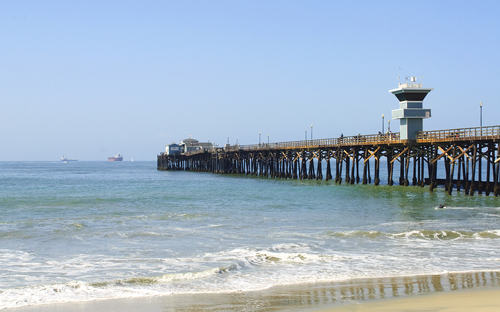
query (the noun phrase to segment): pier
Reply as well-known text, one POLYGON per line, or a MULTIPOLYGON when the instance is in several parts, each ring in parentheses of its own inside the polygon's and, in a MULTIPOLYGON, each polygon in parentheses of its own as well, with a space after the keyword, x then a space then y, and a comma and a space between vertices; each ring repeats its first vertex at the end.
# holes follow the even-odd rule
MULTIPOLYGON (((474 193, 499 196, 500 138, 500 126, 494 126, 427 131, 423 131, 423 119, 431 117, 431 110, 423 108, 423 100, 433 88, 423 88, 422 83, 416 83, 416 77, 411 77, 404 83, 399 83, 397 88, 389 91, 397 97, 400 107, 392 111, 392 119, 400 119, 400 133, 383 133, 314 140, 307 140, 248 145, 226 145, 225 147, 193 148, 188 141, 185 152, 172 153, 166 152, 157 156, 157 170, 186 170, 228 174, 242 174, 284 179, 300 179, 333 180, 337 183, 353 184, 358 183, 379 185, 381 181, 380 170, 385 162, 387 170, 387 184, 392 186, 397 175, 399 185, 428 186, 431 192, 439 185, 444 185, 445 191, 452 195, 453 189, 472 196, 474 193), (441 176, 438 176, 438 166, 445 170, 440 169, 441 176)), ((178 144, 172 144, 171 149, 178 148, 178 144)))
POLYGON ((380 167, 385 164, 387 171, 387 185, 393 185, 395 163, 399 163, 398 185, 429 186, 429 190, 433 191, 437 185, 444 185, 449 195, 455 189, 471 196, 475 193, 499 196, 500 138, 500 126, 483 127, 427 131, 418 132, 416 140, 405 140, 400 138, 400 133, 364 135, 337 138, 256 144, 252 145, 227 145, 221 148, 201 149, 178 155, 159 154, 157 158, 157 170, 185 170, 229 174, 240 174, 283 179, 300 179, 333 180, 337 183, 353 184, 358 183, 379 185, 381 180, 380 167), (444 166, 445 177, 438 177, 438 166, 444 166))

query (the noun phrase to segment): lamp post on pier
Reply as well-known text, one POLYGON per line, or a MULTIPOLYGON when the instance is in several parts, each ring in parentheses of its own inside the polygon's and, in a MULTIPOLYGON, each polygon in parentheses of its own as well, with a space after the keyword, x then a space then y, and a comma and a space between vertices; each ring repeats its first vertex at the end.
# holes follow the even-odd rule
POLYGON ((391 129, 390 131, 390 120, 388 120, 388 131, 390 134, 391 129))
POLYGON ((261 132, 259 132, 259 147, 261 144, 261 132))
POLYGON ((307 142, 307 129, 305 129, 305 139, 307 142))
POLYGON ((269 144, 269 134, 267 135, 268 139, 268 146, 269 144))
POLYGON ((313 126, 311 123, 311 140, 313 140, 313 126))
POLYGON ((384 133, 384 119, 385 115, 383 113, 382 115, 382 133, 384 133))
POLYGON ((480 109, 480 127, 482 127, 482 109, 483 103, 481 102, 479 103, 480 109))

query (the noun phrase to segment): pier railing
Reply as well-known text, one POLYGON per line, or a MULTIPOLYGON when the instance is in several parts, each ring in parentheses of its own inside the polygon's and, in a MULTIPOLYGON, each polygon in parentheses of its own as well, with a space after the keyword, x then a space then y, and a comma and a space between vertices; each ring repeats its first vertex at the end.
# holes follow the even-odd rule
POLYGON ((387 134, 382 134, 362 135, 333 138, 324 139, 308 140, 293 141, 281 142, 265 143, 249 145, 230 146, 225 148, 226 151, 236 151, 240 150, 244 151, 257 150, 280 149, 296 149, 309 148, 342 146, 358 145, 378 143, 382 144, 384 143, 399 142, 400 137, 399 133, 391 133, 387 134))
MULTIPOLYGON (((376 134, 350 136, 334 138, 280 142, 243 145, 238 144, 224 147, 223 150, 227 152, 268 150, 279 149, 302 149, 328 147, 361 145, 386 144, 390 145, 404 143, 405 141, 400 139, 400 133, 380 133, 376 134)), ((416 143, 449 142, 457 141, 478 140, 500 139, 500 126, 488 126, 486 127, 460 128, 443 130, 423 131, 418 133, 416 143)), ((188 156, 203 153, 210 152, 216 149, 202 149, 188 152, 184 155, 188 156)))
POLYGON ((423 131, 418 133, 417 138, 417 142, 422 143, 434 142, 439 141, 453 141, 476 140, 483 140, 496 139, 500 138, 500 126, 489 126, 485 127, 462 128, 441 130, 427 131, 423 131))

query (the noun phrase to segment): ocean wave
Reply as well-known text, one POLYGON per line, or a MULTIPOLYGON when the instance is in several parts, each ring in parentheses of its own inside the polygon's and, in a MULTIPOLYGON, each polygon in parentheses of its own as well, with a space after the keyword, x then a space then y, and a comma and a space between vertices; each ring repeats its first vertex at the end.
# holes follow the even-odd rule
POLYGON ((361 237, 376 238, 386 236, 388 235, 377 231, 354 231, 340 232, 336 232, 328 231, 326 234, 331 237, 340 238, 354 238, 358 237, 363 238, 361 237))
POLYGON ((83 228, 84 226, 84 225, 80 223, 74 222, 75 223, 71 223, 70 225, 78 229, 83 228))
POLYGON ((11 231, 7 231, 0 233, 0 240, 5 239, 28 239, 33 238, 33 235, 31 235, 25 232, 26 231, 17 230, 13 230, 11 231))
POLYGON ((224 252, 217 255, 211 254, 207 254, 202 257, 206 259, 209 258, 216 259, 220 261, 232 261, 236 260, 238 264, 238 269, 247 267, 248 268, 255 266, 265 266, 281 264, 298 264, 317 263, 342 260, 344 259, 343 257, 334 255, 324 255, 313 252, 314 246, 310 246, 306 244, 280 244, 264 249, 251 248, 243 249, 236 249, 224 252))
POLYGON ((143 277, 135 277, 113 281, 92 283, 89 285, 96 287, 103 287, 111 285, 117 286, 122 285, 142 285, 163 284, 167 283, 187 281, 191 280, 202 279, 216 275, 226 273, 236 268, 236 265, 229 265, 229 266, 213 268, 198 272, 190 272, 180 273, 164 274, 159 276, 143 277))
MULTIPOLYGON (((156 276, 132 277, 118 280, 97 282, 70 281, 70 282, 45 285, 38 285, 6 289, 0 290, 0 309, 19 307, 33 305, 70 302, 119 298, 132 298, 162 295, 177 293, 189 293, 194 291, 188 284, 185 289, 179 288, 180 284, 187 283, 196 280, 201 280, 218 275, 227 273, 236 268, 236 265, 229 265, 229 266, 213 268, 198 272, 191 272, 167 274, 156 276), (163 287, 169 284, 176 284, 169 287, 163 287)), ((207 292, 209 288, 204 288, 200 292, 207 292)))
POLYGON ((281 253, 266 251, 268 252, 256 252, 254 256, 248 258, 248 261, 253 264, 259 264, 261 265, 267 263, 298 263, 317 262, 323 260, 321 255, 310 254, 306 253, 281 253))
POLYGON ((385 233, 377 231, 358 231, 336 232, 327 232, 326 235, 330 237, 339 238, 369 238, 373 239, 382 238, 412 238, 432 240, 444 240, 467 239, 495 239, 500 238, 500 230, 490 230, 478 232, 441 230, 412 230, 407 232, 395 233, 385 233))
MULTIPOLYGON (((92 282, 76 281, 46 285, 36 285, 13 288, 5 288, 0 291, 0 309, 33 305, 118 298, 128 298, 187 293, 207 293, 230 292, 241 290, 258 290, 268 288, 276 285, 315 281, 319 279, 329 280, 330 274, 323 277, 319 275, 311 280, 311 274, 301 273, 299 277, 283 269, 282 264, 289 268, 294 264, 300 264, 306 271, 308 267, 303 265, 335 260, 333 256, 327 256, 306 252, 313 247, 306 244, 281 244, 266 248, 246 248, 229 250, 214 254, 202 254, 193 258, 163 259, 168 267, 183 264, 193 263, 193 267, 197 267, 199 263, 226 263, 226 265, 216 266, 203 270, 164 274, 152 276, 135 276, 113 280, 92 282)), ((29 256, 23 253, 16 256, 21 257, 29 256)))

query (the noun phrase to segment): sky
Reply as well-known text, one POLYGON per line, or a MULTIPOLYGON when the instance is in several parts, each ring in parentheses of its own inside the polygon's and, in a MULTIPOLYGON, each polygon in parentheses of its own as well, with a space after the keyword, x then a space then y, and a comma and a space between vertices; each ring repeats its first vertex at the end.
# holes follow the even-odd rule
MULTIPOLYGON (((382 129, 382 113, 386 130, 393 109, 400 108, 396 97, 389 92, 407 77, 416 76, 424 87, 434 88, 425 99, 423 107, 432 109, 432 117, 424 121, 424 130, 476 127, 480 124, 479 102, 483 103, 483 126, 500 125, 500 34, 500 1, 321 1, 242 1, 189 1, 91 1, 6 1, 0 1, 0 161, 58 161, 62 155, 84 161, 106 161, 108 157, 121 152, 125 161, 152 160, 169 144, 189 137, 218 144, 255 144, 261 141, 282 142, 310 138, 312 125, 314 139, 377 133, 382 129)), ((391 120, 391 132, 399 132, 399 120, 391 120)))

